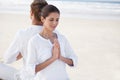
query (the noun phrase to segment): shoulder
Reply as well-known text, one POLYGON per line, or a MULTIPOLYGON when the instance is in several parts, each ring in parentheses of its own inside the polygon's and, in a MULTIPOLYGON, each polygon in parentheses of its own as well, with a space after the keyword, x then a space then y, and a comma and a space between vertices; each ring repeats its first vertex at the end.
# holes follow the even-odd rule
POLYGON ((39 38, 39 34, 38 34, 34 35, 34 36, 30 38, 29 42, 33 42, 31 43, 36 42, 37 42, 39 38))
POLYGON ((66 40, 66 37, 62 34, 57 34, 60 39, 65 40, 66 40))
POLYGON ((17 38, 21 38, 24 34, 25 33, 24 29, 19 29, 21 30, 18 30, 15 36, 17 38))
POLYGON ((53 31, 58 34, 61 34, 61 32, 60 32, 56 29, 53 31))
POLYGON ((30 31, 30 28, 25 28, 27 29, 22 29, 18 30, 16 36, 23 38, 24 38, 29 35, 30 31))

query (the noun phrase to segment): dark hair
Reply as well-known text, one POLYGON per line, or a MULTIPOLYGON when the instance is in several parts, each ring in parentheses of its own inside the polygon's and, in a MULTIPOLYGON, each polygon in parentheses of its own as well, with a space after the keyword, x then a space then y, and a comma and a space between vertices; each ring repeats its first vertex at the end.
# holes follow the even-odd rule
POLYGON ((47 5, 42 9, 40 17, 41 15, 43 18, 47 18, 45 17, 49 16, 49 14, 53 12, 57 12, 59 15, 60 13, 59 9, 55 6, 51 5, 47 5))
POLYGON ((41 13, 42 8, 46 6, 47 5, 49 4, 44 0, 34 0, 31 5, 31 10, 33 13, 36 20, 41 21, 39 14, 41 13))

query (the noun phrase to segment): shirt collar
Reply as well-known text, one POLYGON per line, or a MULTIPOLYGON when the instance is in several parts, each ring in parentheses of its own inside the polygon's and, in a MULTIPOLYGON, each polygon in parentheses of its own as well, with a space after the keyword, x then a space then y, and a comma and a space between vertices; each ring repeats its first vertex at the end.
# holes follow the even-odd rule
POLYGON ((40 25, 31 25, 31 28, 34 29, 42 28, 42 26, 40 25))

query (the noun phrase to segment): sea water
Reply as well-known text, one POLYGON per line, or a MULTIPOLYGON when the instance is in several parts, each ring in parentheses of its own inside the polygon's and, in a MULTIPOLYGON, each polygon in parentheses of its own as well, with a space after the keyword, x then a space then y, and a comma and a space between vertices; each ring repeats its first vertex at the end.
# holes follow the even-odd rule
MULTIPOLYGON (((117 1, 113 0, 48 0, 46 1, 50 4, 52 4, 56 6, 60 9, 61 13, 61 16, 66 17, 75 17, 80 18, 78 17, 83 18, 111 18, 120 19, 120 0, 115 0, 117 1)), ((6 1, 0 0, 0 13, 10 13, 25 14, 29 14, 30 10, 30 3, 33 1, 31 0, 4 0, 6 1)))

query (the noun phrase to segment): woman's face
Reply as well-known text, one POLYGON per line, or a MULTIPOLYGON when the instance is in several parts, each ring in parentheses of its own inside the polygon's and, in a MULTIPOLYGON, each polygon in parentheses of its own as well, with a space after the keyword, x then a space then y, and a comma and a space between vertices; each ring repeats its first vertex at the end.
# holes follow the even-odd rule
POLYGON ((59 18, 60 16, 57 12, 53 12, 49 14, 46 18, 42 18, 42 20, 44 28, 46 28, 51 31, 55 30, 55 29, 57 26, 59 22, 59 18))

